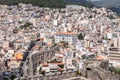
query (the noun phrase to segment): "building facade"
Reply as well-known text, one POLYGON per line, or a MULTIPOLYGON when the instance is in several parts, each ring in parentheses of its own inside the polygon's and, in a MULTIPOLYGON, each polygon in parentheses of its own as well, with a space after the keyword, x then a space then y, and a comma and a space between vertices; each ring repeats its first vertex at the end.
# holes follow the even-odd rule
POLYGON ((77 33, 71 32, 57 32, 55 35, 55 43, 58 43, 62 41, 66 42, 70 44, 74 44, 77 43, 78 37, 77 38, 77 33))
POLYGON ((115 47, 111 47, 110 49, 109 47, 109 52, 108 56, 109 60, 109 66, 120 67, 120 48, 115 47))

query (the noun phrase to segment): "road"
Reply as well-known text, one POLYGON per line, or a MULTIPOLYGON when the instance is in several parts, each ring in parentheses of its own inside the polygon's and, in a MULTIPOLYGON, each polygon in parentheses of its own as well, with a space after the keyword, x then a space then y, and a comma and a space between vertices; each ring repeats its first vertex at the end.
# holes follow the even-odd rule
POLYGON ((19 71, 19 72, 22 77, 23 73, 23 70, 22 70, 24 63, 25 62, 27 58, 30 53, 31 49, 35 46, 35 42, 37 42, 37 40, 35 41, 31 41, 31 42, 27 50, 24 54, 23 59, 20 66, 19 71))

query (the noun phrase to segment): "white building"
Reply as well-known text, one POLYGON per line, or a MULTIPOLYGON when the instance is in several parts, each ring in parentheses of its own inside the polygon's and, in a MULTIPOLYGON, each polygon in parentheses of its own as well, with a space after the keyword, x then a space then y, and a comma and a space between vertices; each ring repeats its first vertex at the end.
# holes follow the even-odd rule
POLYGON ((68 42, 69 44, 73 44, 77 43, 78 37, 77 38, 77 33, 71 32, 57 32, 55 35, 55 43, 58 43, 62 41, 68 42))
POLYGON ((108 53, 109 59, 109 66, 120 67, 120 49, 116 47, 111 47, 113 48, 109 48, 109 55, 108 53))
POLYGON ((107 39, 112 39, 113 35, 112 37, 112 33, 107 33, 107 39))

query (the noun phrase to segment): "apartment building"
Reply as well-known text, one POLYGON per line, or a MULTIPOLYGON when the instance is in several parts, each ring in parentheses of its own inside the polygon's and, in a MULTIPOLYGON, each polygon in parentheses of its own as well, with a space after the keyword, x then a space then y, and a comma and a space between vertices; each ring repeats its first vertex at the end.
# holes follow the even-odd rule
POLYGON ((55 35, 55 43, 58 43, 62 41, 67 42, 70 44, 73 44, 77 43, 78 37, 77 38, 77 33, 71 32, 57 32, 55 35))
POLYGON ((109 66, 120 67, 120 48, 115 47, 111 47, 110 49, 109 47, 109 52, 108 56, 109 60, 109 66))

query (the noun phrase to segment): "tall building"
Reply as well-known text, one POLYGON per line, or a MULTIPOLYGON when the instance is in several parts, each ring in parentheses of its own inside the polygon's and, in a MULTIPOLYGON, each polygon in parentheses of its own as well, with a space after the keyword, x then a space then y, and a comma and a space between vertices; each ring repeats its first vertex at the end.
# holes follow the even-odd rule
POLYGON ((108 56, 109 60, 109 66, 120 67, 120 48, 115 47, 111 47, 110 49, 109 47, 109 52, 108 56))
POLYGON ((71 32, 57 32, 55 35, 55 43, 58 43, 62 41, 68 42, 69 44, 73 44, 77 43, 78 37, 77 38, 77 33, 71 32))

